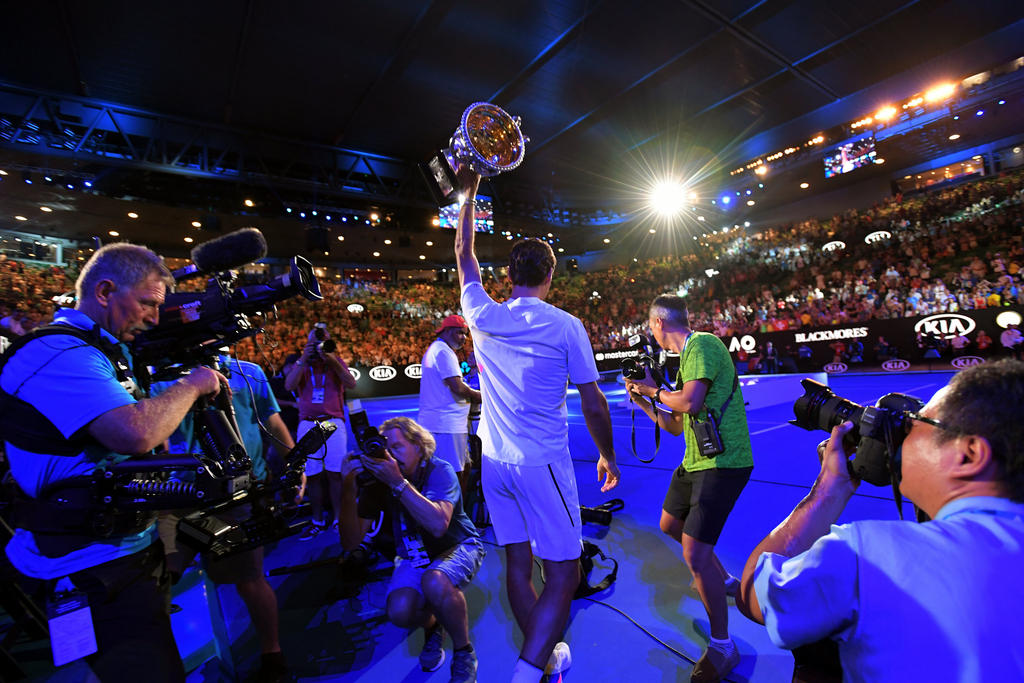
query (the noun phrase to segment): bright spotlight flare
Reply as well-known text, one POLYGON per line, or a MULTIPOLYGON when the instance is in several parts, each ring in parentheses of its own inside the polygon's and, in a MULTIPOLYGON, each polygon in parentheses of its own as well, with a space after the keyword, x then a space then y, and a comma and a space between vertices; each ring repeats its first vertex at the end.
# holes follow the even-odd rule
POLYGON ((656 212, 667 217, 678 215, 685 209, 687 197, 686 187, 681 183, 675 180, 665 180, 656 184, 650 193, 650 206, 656 212))
POLYGON ((457 170, 463 163, 481 176, 489 177, 517 168, 524 160, 526 143, 530 140, 520 130, 521 118, 512 116, 496 105, 483 102, 471 104, 463 113, 459 126, 450 139, 449 147, 441 150, 425 164, 419 164, 419 168, 437 204, 443 206, 456 202, 465 193, 458 183, 457 170))

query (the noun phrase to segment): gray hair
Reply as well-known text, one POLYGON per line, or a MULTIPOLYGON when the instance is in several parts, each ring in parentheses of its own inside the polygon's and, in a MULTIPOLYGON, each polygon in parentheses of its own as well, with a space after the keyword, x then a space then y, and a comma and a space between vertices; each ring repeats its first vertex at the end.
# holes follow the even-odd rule
POLYGON ((82 269, 76 282, 76 298, 80 302, 92 294, 98 284, 104 280, 109 280, 119 288, 133 288, 155 273, 163 280, 169 291, 173 288, 174 280, 162 258, 146 247, 127 243, 117 243, 106 245, 97 250, 82 269))

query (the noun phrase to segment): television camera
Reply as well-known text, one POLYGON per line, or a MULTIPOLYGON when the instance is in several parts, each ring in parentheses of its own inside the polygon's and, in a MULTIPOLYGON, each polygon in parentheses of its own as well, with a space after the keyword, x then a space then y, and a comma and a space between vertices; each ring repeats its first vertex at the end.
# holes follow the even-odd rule
MULTIPOLYGON (((199 453, 130 459, 104 467, 92 475, 63 480, 33 503, 37 517, 54 506, 64 511, 56 520, 75 518, 74 524, 101 538, 146 526, 156 510, 190 509, 179 525, 179 539, 198 550, 223 555, 250 549, 299 531, 305 524, 288 525, 274 500, 276 492, 296 489, 300 485, 306 457, 320 448, 336 427, 328 422, 319 424, 285 455, 285 468, 262 483, 252 478, 252 462, 245 450, 228 393, 223 391, 212 401, 201 399, 190 409, 199 453), (227 524, 216 519, 218 512, 248 504, 251 511, 248 521, 227 524)), ((259 332, 247 316, 274 311, 277 302, 299 295, 310 301, 323 300, 311 263, 298 255, 292 259, 288 272, 264 282, 240 284, 232 270, 264 257, 268 249, 263 234, 254 228, 244 228, 197 246, 191 253, 193 264, 172 274, 178 282, 200 275, 209 277, 204 291, 170 293, 160 308, 159 324, 135 336, 132 349, 136 379, 147 390, 153 380, 173 380, 201 364, 222 370, 218 356, 222 348, 259 332)))

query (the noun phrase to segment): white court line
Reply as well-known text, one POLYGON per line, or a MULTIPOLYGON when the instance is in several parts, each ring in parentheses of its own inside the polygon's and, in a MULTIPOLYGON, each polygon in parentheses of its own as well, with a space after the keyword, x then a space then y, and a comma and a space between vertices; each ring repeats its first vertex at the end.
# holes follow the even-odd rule
MULTIPOLYGON (((750 432, 750 436, 753 436, 768 432, 785 427, 790 426, 788 422, 786 423, 777 425, 756 431, 750 432)), ((905 390, 907 394, 911 394, 914 392, 938 386, 935 382, 929 384, 923 385, 905 390)))
POLYGON ((750 432, 750 436, 758 435, 767 432, 782 428, 792 426, 788 422, 783 424, 782 424, 752 432, 750 432))

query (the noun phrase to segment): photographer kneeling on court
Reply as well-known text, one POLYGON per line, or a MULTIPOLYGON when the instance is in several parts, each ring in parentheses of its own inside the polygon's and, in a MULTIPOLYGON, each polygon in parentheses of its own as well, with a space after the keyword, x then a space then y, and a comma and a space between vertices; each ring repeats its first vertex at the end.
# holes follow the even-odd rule
POLYGON ((451 635, 454 649, 450 681, 476 681, 477 658, 469 638, 467 605, 462 590, 480 568, 485 552, 477 531, 463 509, 459 483, 451 464, 433 457, 436 442, 427 430, 408 417, 386 419, 379 428, 388 445, 380 459, 365 455, 346 458, 341 476, 363 469, 391 489, 389 505, 398 557, 387 595, 387 616, 392 623, 407 628, 424 627, 424 647, 419 657, 423 671, 436 671, 446 658, 443 647, 445 629, 451 635))
POLYGON ((873 520, 834 525, 859 485, 847 469, 851 450, 842 444, 853 423, 836 425, 823 452, 821 471, 810 493, 748 557, 736 606, 750 618, 765 625, 774 644, 790 649, 827 638, 837 643, 844 681, 1024 681, 1024 623, 1019 612, 1024 600, 1024 586, 1014 568, 1024 567, 1024 382, 1024 363, 1009 360, 975 366, 958 373, 918 412, 904 412, 900 424, 904 434, 901 457, 889 467, 903 494, 932 519, 923 523, 873 520))

